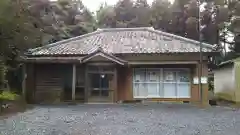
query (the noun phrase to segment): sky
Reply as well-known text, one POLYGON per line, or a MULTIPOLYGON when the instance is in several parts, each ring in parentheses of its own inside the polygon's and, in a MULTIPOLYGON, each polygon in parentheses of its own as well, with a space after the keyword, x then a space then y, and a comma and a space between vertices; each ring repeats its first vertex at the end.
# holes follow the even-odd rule
MULTIPOLYGON (((83 4, 92 12, 96 11, 99 7, 101 4, 102 3, 106 2, 108 5, 112 5, 117 4, 115 3, 119 0, 82 0, 83 4)), ((151 4, 153 0, 147 0, 149 4, 151 4)), ((168 1, 172 2, 175 0, 170 0, 168 1)))

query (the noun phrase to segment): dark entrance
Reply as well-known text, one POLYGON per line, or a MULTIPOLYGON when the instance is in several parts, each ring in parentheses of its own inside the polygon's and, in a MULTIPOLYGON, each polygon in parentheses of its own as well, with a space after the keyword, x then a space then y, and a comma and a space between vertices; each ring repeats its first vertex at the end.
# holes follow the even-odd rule
POLYGON ((114 67, 103 66, 101 67, 90 67, 88 73, 88 102, 113 102, 114 94, 114 84, 115 86, 114 79, 114 67))

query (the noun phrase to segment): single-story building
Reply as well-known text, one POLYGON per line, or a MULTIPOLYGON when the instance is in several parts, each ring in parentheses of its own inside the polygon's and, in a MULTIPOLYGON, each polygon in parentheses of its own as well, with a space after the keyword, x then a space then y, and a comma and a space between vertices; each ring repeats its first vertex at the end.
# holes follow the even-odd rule
POLYGON ((214 92, 215 96, 221 99, 222 99, 235 102, 240 102, 240 58, 236 58, 236 59, 226 61, 219 64, 218 68, 214 70, 214 92))
MULTIPOLYGON (((200 49, 199 42, 189 39, 150 28, 143 28, 119 28, 99 29, 94 32, 58 42, 52 44, 29 50, 24 57, 26 75, 26 79, 23 87, 27 100, 32 102, 39 103, 59 101, 65 101, 74 100, 88 102, 111 102, 139 100, 168 101, 185 101, 196 102, 207 101, 208 85, 203 83, 201 92, 198 85, 193 83, 193 78, 198 77, 200 66, 199 58, 200 49)), ((209 56, 213 55, 214 50, 211 44, 202 43, 203 57, 202 72, 202 76, 207 76, 208 72, 207 61, 209 56)))

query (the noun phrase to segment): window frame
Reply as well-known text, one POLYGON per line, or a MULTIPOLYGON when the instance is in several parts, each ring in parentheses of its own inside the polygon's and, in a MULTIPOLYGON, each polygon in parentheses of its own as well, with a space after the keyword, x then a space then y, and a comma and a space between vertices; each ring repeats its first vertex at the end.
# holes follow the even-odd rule
MULTIPOLYGON (((174 98, 178 98, 179 94, 178 93, 179 88, 179 84, 188 84, 189 88, 189 96, 183 98, 191 98, 191 73, 189 68, 133 68, 132 82, 133 98, 167 98, 165 97, 164 96, 164 84, 167 83, 172 83, 175 85, 175 89, 176 97, 174 98), (146 88, 147 94, 148 92, 148 87, 145 85, 150 84, 158 84, 158 95, 154 96, 153 95, 149 96, 148 93, 146 96, 136 95, 135 94, 135 84, 144 84, 146 88), (169 71, 175 72, 175 76, 174 80, 176 80, 171 82, 166 82, 164 79, 164 71, 167 70, 171 70, 169 71), (146 81, 147 80, 147 76, 148 72, 152 72, 150 71, 158 71, 158 77, 157 75, 158 81, 156 82, 146 81), (145 81, 142 81, 136 82, 135 78, 137 69, 138 70, 144 70, 144 79, 145 81), (180 82, 179 78, 178 80, 179 74, 180 71, 181 73, 181 69, 182 70, 187 72, 187 76, 189 77, 188 82, 180 82)), ((138 92, 139 94, 139 89, 138 92)))
POLYGON ((134 88, 135 84, 141 84, 145 85, 147 93, 148 93, 148 84, 158 84, 159 88, 158 91, 159 95, 153 96, 145 95, 147 96, 139 96, 139 95, 137 96, 133 95, 133 98, 160 98, 160 92, 161 82, 161 78, 162 77, 157 76, 159 78, 157 82, 147 81, 146 82, 147 78, 148 70, 152 70, 149 72, 154 71, 158 71, 159 74, 160 72, 160 76, 161 76, 161 72, 160 68, 133 68, 133 78, 132 82, 133 86, 132 84, 133 88, 132 86, 133 93, 135 93, 135 89, 134 88), (144 70, 144 80, 146 81, 143 81, 135 82, 135 76, 136 70, 144 70))

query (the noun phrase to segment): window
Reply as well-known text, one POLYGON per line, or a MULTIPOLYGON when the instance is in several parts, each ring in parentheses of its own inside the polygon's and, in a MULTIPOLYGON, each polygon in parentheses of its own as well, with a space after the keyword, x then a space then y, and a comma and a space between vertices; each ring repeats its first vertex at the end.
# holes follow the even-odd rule
POLYGON ((135 68, 134 71, 133 84, 134 98, 155 98, 153 97, 160 98, 190 98, 190 84, 189 71, 186 69, 170 69, 164 68, 166 69, 158 68, 148 68, 144 69, 140 68, 135 68))
POLYGON ((155 97, 159 97, 160 95, 159 91, 160 89, 160 70, 158 69, 135 69, 134 72, 134 83, 133 81, 134 97, 136 98, 155 97))
POLYGON ((163 97, 166 98, 176 98, 176 84, 175 86, 176 82, 176 71, 172 69, 163 69, 163 77, 164 75, 163 84, 163 97))
POLYGON ((164 71, 164 76, 165 80, 169 82, 174 81, 174 72, 170 71, 166 71, 165 73, 164 71))
POLYGON ((178 74, 177 77, 177 97, 180 98, 189 98, 190 96, 190 77, 189 77, 190 75, 188 71, 186 70, 180 70, 176 73, 178 74))

